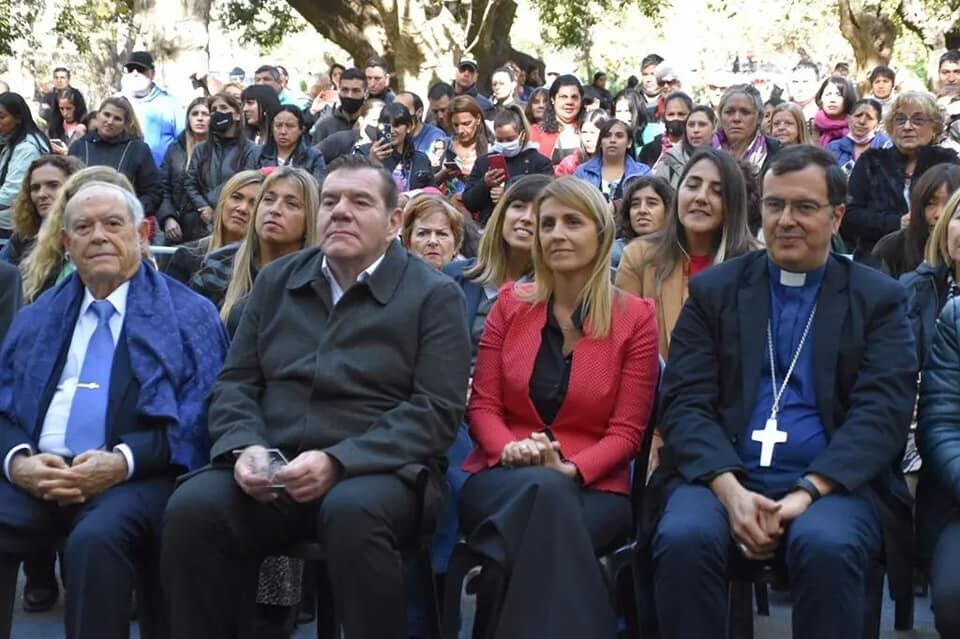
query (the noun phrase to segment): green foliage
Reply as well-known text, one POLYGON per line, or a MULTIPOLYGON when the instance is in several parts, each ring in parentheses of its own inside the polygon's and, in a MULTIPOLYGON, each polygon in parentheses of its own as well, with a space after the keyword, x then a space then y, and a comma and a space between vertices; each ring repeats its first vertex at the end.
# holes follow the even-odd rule
POLYGON ((58 3, 54 32, 62 39, 73 43, 80 55, 90 55, 93 48, 91 38, 122 26, 131 27, 134 15, 132 0, 63 0, 58 3))
POLYGON ((625 11, 638 10, 647 17, 656 19, 667 5, 669 0, 627 0, 619 5, 612 5, 606 2, 575 0, 532 0, 532 4, 536 8, 541 20, 544 38, 553 45, 563 47, 582 48, 590 46, 590 30, 602 21, 607 20, 625 11))
POLYGON ((275 48, 280 45, 287 34, 298 33, 308 25, 291 7, 289 3, 283 0, 226 0, 219 8, 219 20, 226 31, 238 33, 241 42, 256 44, 265 52, 275 48))
POLYGON ((43 0, 0 0, 0 55, 13 55, 17 53, 13 47, 27 46, 26 41, 30 40, 35 18, 42 13, 44 5, 43 0))

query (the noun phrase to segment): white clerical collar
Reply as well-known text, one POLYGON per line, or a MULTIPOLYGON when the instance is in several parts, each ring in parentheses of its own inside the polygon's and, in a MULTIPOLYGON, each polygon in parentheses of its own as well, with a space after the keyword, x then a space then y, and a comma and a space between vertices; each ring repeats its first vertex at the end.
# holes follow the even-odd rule
MULTIPOLYGON (((122 319, 125 313, 130 282, 128 279, 124 282, 105 298, 113 306, 116 316, 122 319)), ((80 316, 86 313, 92 303, 96 300, 89 288, 85 288, 84 296, 80 308, 80 316)))
POLYGON ((789 287, 801 287, 805 285, 807 277, 807 273, 796 273, 785 270, 781 268, 780 273, 779 283, 784 286, 789 287))

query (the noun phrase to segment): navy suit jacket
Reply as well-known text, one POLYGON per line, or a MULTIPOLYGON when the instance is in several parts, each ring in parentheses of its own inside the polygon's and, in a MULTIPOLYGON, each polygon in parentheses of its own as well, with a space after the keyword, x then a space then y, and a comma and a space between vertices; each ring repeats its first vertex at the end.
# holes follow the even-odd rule
MULTIPOLYGON (((131 281, 123 328, 114 357, 108 407, 108 449, 121 442, 128 445, 135 455, 135 478, 194 469, 206 463, 210 452, 206 425, 207 397, 226 354, 227 337, 215 309, 208 301, 144 263, 131 281)), ((0 457, 19 444, 37 445, 45 416, 63 369, 85 289, 76 273, 18 313, 0 352, 0 457)))
MULTIPOLYGON (((893 547, 908 551, 910 542, 910 497, 898 465, 905 446, 916 393, 917 358, 911 328, 906 315, 906 291, 898 282, 873 269, 832 254, 829 259, 817 303, 813 338, 816 403, 830 443, 807 470, 836 482, 841 492, 864 494, 875 504, 886 534, 895 535, 897 544, 887 536, 888 561, 893 547)), ((672 334, 670 357, 663 377, 661 430, 665 441, 660 465, 651 480, 652 504, 657 515, 672 482, 705 483, 723 471, 744 472, 738 451, 753 410, 766 349, 765 334, 770 305, 766 251, 756 251, 712 268, 690 280, 688 298, 672 334)))

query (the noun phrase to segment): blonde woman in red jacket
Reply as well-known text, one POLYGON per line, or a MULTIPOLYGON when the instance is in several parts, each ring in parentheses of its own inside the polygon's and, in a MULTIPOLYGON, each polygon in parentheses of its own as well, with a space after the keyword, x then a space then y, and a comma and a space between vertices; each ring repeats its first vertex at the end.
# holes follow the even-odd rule
POLYGON ((608 265, 616 226, 599 191, 577 178, 564 177, 546 187, 535 202, 534 282, 504 285, 489 316, 481 342, 468 411, 471 435, 478 445, 463 467, 472 473, 461 495, 461 518, 470 548, 487 558, 479 586, 477 624, 496 624, 498 637, 615 637, 617 624, 595 557, 629 533, 631 514, 629 498, 629 463, 638 450, 655 394, 658 367, 657 332, 653 303, 622 292, 610 285, 608 265), (491 599, 502 598, 499 619, 490 618, 491 599))

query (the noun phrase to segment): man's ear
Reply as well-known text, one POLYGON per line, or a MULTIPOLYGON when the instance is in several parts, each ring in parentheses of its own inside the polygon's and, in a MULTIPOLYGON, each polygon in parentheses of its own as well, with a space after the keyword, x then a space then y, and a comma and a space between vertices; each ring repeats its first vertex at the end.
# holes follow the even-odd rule
POLYGON ((403 219, 403 210, 397 206, 390 214, 388 218, 389 233, 389 237, 393 238, 399 235, 403 219))
POLYGON ((833 234, 839 233, 841 223, 846 211, 846 207, 845 204, 839 204, 834 207, 833 219, 831 221, 833 234))

